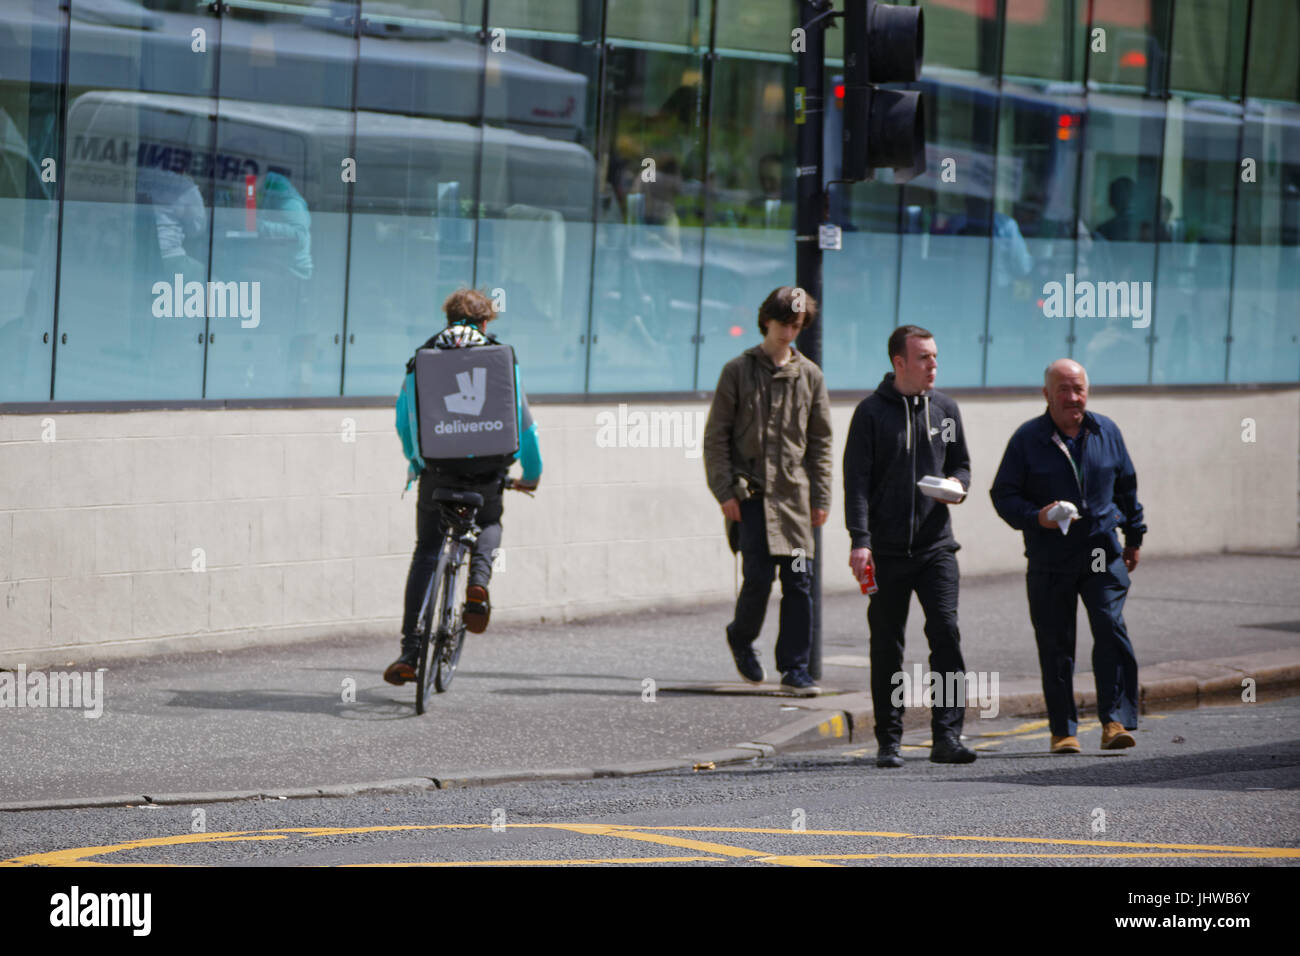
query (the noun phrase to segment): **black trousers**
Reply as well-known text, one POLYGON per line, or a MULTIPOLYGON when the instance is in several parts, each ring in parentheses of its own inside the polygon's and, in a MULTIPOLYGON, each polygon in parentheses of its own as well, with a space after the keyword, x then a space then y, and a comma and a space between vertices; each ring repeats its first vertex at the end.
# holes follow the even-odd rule
POLYGON ((502 538, 503 487, 504 474, 495 475, 484 481, 469 482, 437 477, 427 470, 419 478, 417 505, 417 541, 408 575, 402 631, 403 635, 412 636, 416 629, 419 613, 429 581, 435 572, 445 530, 440 507, 432 499, 433 490, 440 487, 452 487, 481 494, 485 503, 477 512, 476 523, 482 530, 477 540, 471 557, 468 584, 487 586, 491 577, 493 553, 500 545, 502 538))
POLYGON ((1073 687, 1076 640, 1077 601, 1082 598, 1093 634, 1092 664, 1096 683, 1097 712, 1100 723, 1115 721, 1132 731, 1138 727, 1138 664, 1121 614, 1131 582, 1121 556, 1116 557, 1100 572, 1092 571, 1090 562, 1082 561, 1076 572, 1028 571, 1027 582, 1030 616, 1034 628, 1051 733, 1056 736, 1076 735, 1078 719, 1073 687))
MULTIPOLYGON (((904 707, 895 705, 896 675, 902 671, 906 624, 912 592, 916 593, 926 618, 924 631, 930 647, 929 668, 948 687, 954 682, 946 675, 964 673, 957 616, 959 572, 954 550, 945 549, 911 557, 874 556, 878 590, 870 599, 867 614, 870 636, 871 685, 877 742, 882 745, 901 741, 904 707)), ((931 722, 935 739, 948 734, 959 735, 963 724, 964 707, 935 705, 932 709, 931 722)))
POLYGON ((740 531, 743 583, 739 593, 733 620, 726 630, 728 640, 733 648, 742 649, 751 646, 760 634, 773 582, 779 567, 782 591, 778 635, 775 651, 777 669, 784 675, 796 670, 806 670, 809 664, 812 636, 811 559, 803 557, 801 570, 795 568, 796 558, 772 556, 768 549, 762 497, 753 497, 740 503, 741 516, 740 531))

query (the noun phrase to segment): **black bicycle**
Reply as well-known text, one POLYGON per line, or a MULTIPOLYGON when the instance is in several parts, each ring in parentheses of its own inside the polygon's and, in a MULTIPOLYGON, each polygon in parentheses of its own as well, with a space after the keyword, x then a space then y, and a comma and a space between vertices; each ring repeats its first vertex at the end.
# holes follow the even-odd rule
MULTIPOLYGON (((477 514, 484 501, 479 493, 454 488, 436 488, 431 497, 441 510, 446 530, 435 571, 426 590, 416 629, 420 640, 416 687, 416 712, 423 715, 434 692, 446 692, 451 685, 463 647, 466 628, 462 619, 467 577, 466 566, 481 530, 476 523, 477 514)), ((517 487, 513 478, 506 477, 503 487, 532 495, 532 488, 517 487)))

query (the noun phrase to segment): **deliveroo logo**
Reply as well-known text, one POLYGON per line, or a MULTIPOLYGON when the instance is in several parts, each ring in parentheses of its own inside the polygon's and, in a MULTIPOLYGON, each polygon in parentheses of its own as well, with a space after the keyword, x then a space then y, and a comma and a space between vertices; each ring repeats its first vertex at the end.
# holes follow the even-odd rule
POLYGON ((458 392, 443 396, 448 412, 477 416, 481 414, 486 396, 486 367, 477 367, 468 372, 457 373, 458 392))

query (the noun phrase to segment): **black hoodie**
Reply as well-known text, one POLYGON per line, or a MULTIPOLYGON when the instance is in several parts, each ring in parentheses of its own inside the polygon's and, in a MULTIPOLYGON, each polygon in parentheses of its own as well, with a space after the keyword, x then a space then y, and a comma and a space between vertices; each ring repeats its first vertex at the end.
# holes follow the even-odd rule
POLYGON ((911 556, 946 547, 955 550, 959 547, 952 534, 948 505, 922 494, 915 483, 927 475, 956 478, 969 492, 970 482, 969 457, 957 402, 934 389, 916 396, 904 396, 895 388, 893 372, 886 374, 877 389, 857 406, 848 433, 843 463, 846 522, 853 548, 868 548, 882 556, 911 556))

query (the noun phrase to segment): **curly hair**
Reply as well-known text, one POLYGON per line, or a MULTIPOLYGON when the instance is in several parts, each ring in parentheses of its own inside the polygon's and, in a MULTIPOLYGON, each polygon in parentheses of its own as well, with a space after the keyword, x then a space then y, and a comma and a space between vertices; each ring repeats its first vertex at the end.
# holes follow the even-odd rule
POLYGON ((455 291, 445 300, 443 307, 449 326, 468 321, 481 326, 496 317, 496 309, 491 299, 483 293, 473 289, 463 288, 455 291))

